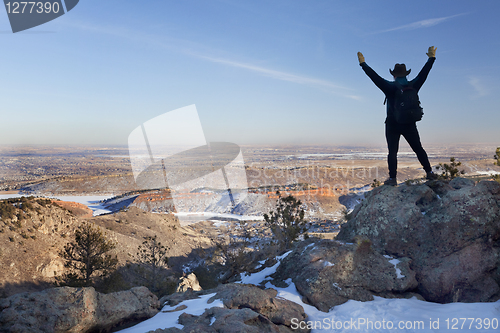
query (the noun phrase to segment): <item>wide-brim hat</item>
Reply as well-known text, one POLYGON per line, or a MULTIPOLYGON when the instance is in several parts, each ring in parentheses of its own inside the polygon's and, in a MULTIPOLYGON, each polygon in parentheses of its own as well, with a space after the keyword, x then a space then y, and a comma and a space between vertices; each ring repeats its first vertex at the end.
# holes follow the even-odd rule
POLYGON ((406 70, 406 65, 404 64, 395 64, 394 68, 393 70, 389 70, 392 76, 393 75, 395 77, 405 77, 410 74, 411 70, 412 69, 406 70))

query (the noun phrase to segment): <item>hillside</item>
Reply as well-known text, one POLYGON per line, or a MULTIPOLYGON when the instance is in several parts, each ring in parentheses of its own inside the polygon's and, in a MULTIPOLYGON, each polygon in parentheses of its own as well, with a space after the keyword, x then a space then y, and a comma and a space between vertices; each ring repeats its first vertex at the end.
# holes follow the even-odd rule
POLYGON ((147 213, 135 207, 113 214, 90 218, 78 217, 69 210, 59 206, 64 205, 78 214, 85 214, 85 210, 75 204, 55 202, 45 199, 21 198, 0 201, 1 212, 0 231, 0 296, 8 296, 19 292, 40 290, 50 286, 64 271, 64 263, 58 254, 65 244, 73 239, 75 229, 84 221, 89 221, 105 229, 107 237, 117 242, 117 247, 114 251, 119 258, 119 267, 134 259, 138 247, 143 241, 143 237, 157 235, 159 240, 169 248, 168 254, 172 259, 173 263, 185 261, 194 248, 205 248, 210 246, 209 238, 189 227, 181 227, 178 220, 172 215, 147 213))

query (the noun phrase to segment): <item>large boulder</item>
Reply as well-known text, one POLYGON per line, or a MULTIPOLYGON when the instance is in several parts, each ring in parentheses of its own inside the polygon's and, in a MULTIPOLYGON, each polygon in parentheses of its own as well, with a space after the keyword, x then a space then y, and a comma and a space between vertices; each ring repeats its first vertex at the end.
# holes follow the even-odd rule
POLYGON ((158 312, 159 303, 157 297, 145 287, 136 287, 129 290, 107 294, 98 293, 92 287, 84 288, 61 287, 49 289, 39 292, 17 294, 5 299, 0 300, 0 332, 71 332, 108 331, 114 327, 130 322, 136 322, 150 318, 158 312))
POLYGON ((291 330, 292 319, 296 318, 300 321, 304 321, 307 317, 302 306, 282 298, 277 297, 277 291, 273 289, 262 289, 254 285, 238 284, 225 284, 209 290, 195 292, 191 290, 184 293, 176 293, 166 297, 166 303, 176 311, 182 312, 186 308, 178 304, 184 300, 196 298, 200 295, 216 293, 207 303, 219 300, 223 303, 224 308, 216 307, 208 308, 202 315, 197 316, 186 313, 181 313, 178 322, 184 326, 182 330, 171 328, 164 330, 159 329, 154 332, 221 332, 225 333, 242 332, 294 332, 305 333, 311 330, 291 330))
POLYGON ((202 289, 196 276, 194 273, 191 273, 185 277, 181 277, 177 287, 176 292, 185 292, 189 290, 198 291, 202 290, 202 289))
POLYGON ((409 267, 409 258, 392 258, 373 251, 369 239, 357 238, 354 243, 346 243, 333 240, 321 240, 313 243, 301 242, 281 263, 274 275, 274 283, 279 286, 289 279, 294 282, 297 289, 307 303, 312 304, 320 310, 327 312, 333 307, 346 302, 350 299, 361 301, 367 301, 374 300, 373 296, 382 296, 391 298, 408 296, 407 292, 415 288, 417 284, 414 273, 409 267))
POLYGON ((500 251, 500 184, 494 181, 482 181, 476 184, 468 179, 456 178, 449 182, 433 181, 420 185, 381 186, 366 194, 364 201, 353 211, 351 219, 343 225, 336 240, 350 241, 357 236, 364 236, 370 239, 375 249, 384 254, 413 259, 410 266, 415 272, 418 283, 418 291, 426 300, 444 303, 456 301, 469 302, 497 301, 500 297, 500 273, 499 269, 500 251))

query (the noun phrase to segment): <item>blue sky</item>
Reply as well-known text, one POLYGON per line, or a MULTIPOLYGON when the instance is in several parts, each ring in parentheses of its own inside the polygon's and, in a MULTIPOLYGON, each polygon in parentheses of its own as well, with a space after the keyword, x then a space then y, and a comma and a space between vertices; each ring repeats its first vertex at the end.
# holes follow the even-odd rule
POLYGON ((367 63, 386 79, 391 79, 388 69, 403 61, 411 70, 410 79, 416 75, 427 60, 427 47, 437 46, 436 62, 420 93, 425 115, 418 125, 423 143, 480 142, 496 143, 500 141, 500 89, 498 57, 500 53, 500 1, 325 1, 257 0, 247 1, 225 0, 82 0, 73 10, 55 20, 26 31, 12 34, 5 10, 0 13, 1 107, 0 144, 127 144, 128 135, 139 125, 163 113, 195 103, 207 141, 227 141, 239 144, 281 144, 384 145, 385 98, 359 67, 356 52, 363 52, 367 63))

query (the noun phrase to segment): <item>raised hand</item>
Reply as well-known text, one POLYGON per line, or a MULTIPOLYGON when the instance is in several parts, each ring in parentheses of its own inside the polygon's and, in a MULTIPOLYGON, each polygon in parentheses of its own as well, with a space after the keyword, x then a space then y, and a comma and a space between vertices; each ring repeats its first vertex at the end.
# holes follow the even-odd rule
POLYGON ((364 62, 365 62, 365 60, 363 54, 361 52, 357 52, 358 59, 360 64, 364 62))
POLYGON ((428 48, 428 52, 425 54, 427 54, 429 58, 434 57, 435 57, 436 52, 437 48, 433 46, 432 46, 428 48))

